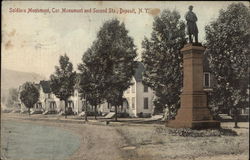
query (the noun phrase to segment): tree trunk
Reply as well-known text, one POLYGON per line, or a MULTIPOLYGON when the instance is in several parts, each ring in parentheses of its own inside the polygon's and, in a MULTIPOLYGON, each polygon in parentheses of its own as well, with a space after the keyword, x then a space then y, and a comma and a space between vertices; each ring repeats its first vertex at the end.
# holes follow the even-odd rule
POLYGON ((88 112, 87 101, 85 101, 85 121, 88 121, 87 116, 88 112))
POLYGON ((30 108, 28 108, 28 113, 30 118, 30 108))
POLYGON ((64 111, 65 115, 65 120, 67 117, 67 112, 68 104, 68 100, 66 98, 65 103, 65 113, 64 111))
POLYGON ((97 118, 97 105, 94 106, 95 112, 94 110, 95 114, 95 121, 97 118))
MULTIPOLYGON (((238 114, 236 112, 234 115, 234 121, 235 123, 234 128, 239 128, 238 123, 238 114)), ((234 111, 237 112, 237 111, 238 110, 234 111)))
POLYGON ((117 121, 117 105, 115 105, 115 121, 117 121))
POLYGON ((97 112, 99 117, 100 114, 101 116, 101 104, 98 105, 99 112, 97 112))

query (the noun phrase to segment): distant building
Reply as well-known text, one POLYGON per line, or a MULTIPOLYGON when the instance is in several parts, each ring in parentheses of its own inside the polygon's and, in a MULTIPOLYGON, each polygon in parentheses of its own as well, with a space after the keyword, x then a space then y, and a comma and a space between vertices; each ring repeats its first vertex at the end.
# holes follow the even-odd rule
MULTIPOLYGON (((49 82, 50 81, 41 81, 40 84, 40 98, 42 102, 44 102, 42 106, 43 106, 44 110, 57 113, 64 112, 65 108, 65 103, 64 101, 60 101, 51 90, 51 88, 49 82)), ((72 115, 73 113, 76 114, 81 113, 83 110, 84 99, 81 98, 79 91, 79 80, 78 80, 75 86, 74 87, 74 91, 73 95, 68 98, 68 102, 67 109, 68 111, 72 111, 72 115)), ((79 75, 78 78, 79 79, 79 75)))
POLYGON ((81 97, 79 90, 80 75, 78 73, 77 77, 77 80, 75 85, 74 88, 74 92, 72 96, 70 98, 69 96, 68 103, 68 107, 70 107, 75 114, 78 114, 84 111, 85 99, 81 97))
MULTIPOLYGON (((150 116, 153 112, 153 101, 152 101, 154 96, 153 91, 148 87, 143 85, 142 82, 142 74, 145 69, 142 63, 138 61, 138 65, 137 67, 134 75, 132 78, 131 83, 134 83, 124 92, 123 97, 124 97, 123 101, 123 105, 118 107, 117 112, 120 113, 127 113, 132 117, 138 117, 139 114, 146 116, 150 116)), ((115 111, 115 107, 106 102, 98 106, 98 112, 105 113, 113 112, 115 111)))
POLYGON ((132 79, 132 81, 133 85, 132 85, 124 92, 124 96, 127 100, 128 104, 128 112, 130 116, 134 117, 138 117, 140 115, 139 114, 143 116, 150 116, 153 112, 154 107, 153 102, 154 94, 152 89, 142 83, 143 73, 146 70, 141 62, 138 62, 138 66, 137 66, 135 74, 132 79))
POLYGON ((40 94, 38 105, 41 104, 44 110, 44 111, 48 111, 52 113, 56 113, 58 112, 61 105, 61 103, 59 99, 54 95, 51 89, 50 82, 48 81, 43 81, 45 80, 41 81, 40 80, 39 86, 39 90, 40 94))
MULTIPOLYGON (((59 107, 61 104, 60 100, 53 94, 51 90, 49 81, 43 81, 45 80, 41 81, 37 84, 35 84, 39 92, 39 98, 37 103, 31 109, 31 113, 34 112, 47 112, 45 111, 53 112, 55 113, 59 111, 59 107)), ((22 104, 20 98, 20 94, 22 87, 21 85, 19 88, 19 93, 18 97, 19 101, 19 107, 20 107, 22 112, 28 111, 27 110, 27 109, 23 103, 22 104)))

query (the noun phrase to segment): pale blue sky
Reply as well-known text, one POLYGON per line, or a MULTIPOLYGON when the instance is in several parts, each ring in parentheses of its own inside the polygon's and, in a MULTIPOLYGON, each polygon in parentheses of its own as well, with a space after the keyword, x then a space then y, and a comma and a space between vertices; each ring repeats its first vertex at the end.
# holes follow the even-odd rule
MULTIPOLYGON (((116 18, 125 23, 126 28, 129 30, 129 35, 133 38, 138 50, 138 57, 140 57, 141 49, 141 43, 145 36, 149 38, 152 31, 153 16, 147 13, 137 14, 85 13, 52 13, 48 14, 40 13, 9 13, 9 8, 18 8, 22 9, 35 8, 51 8, 70 8, 74 9, 81 8, 85 9, 92 8, 102 9, 107 8, 113 8, 117 9, 121 8, 125 9, 152 8, 157 8, 161 10, 165 9, 176 10, 180 12, 182 19, 187 11, 190 4, 194 6, 194 11, 198 17, 199 39, 203 42, 205 35, 204 27, 217 17, 220 9, 226 9, 227 6, 234 2, 211 2, 160 2, 113 2, 115 1, 107 2, 78 2, 80 1, 73 2, 53 1, 38 2, 33 1, 29 2, 6 1, 2 3, 2 53, 2 68, 37 73, 43 75, 48 78, 50 74, 54 72, 54 66, 58 64, 58 59, 61 54, 67 53, 74 65, 74 70, 81 61, 81 58, 83 54, 96 38, 96 33, 104 22, 109 19, 116 18)), ((248 2, 243 2, 247 5, 248 5, 248 2)))

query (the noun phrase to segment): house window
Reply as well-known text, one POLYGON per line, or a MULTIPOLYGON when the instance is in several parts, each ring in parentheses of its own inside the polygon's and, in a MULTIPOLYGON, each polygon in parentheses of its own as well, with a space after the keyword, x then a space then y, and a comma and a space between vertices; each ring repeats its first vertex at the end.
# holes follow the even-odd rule
POLYGON ((133 84, 132 87, 132 93, 135 93, 135 84, 133 84))
POLYGON ((146 98, 148 97, 144 98, 144 109, 148 109, 148 98, 146 98))
POLYGON ((144 85, 144 92, 148 92, 148 86, 144 85))
POLYGON ((133 110, 135 107, 135 97, 132 97, 132 101, 131 104, 133 110))
POLYGON ((248 116, 249 112, 249 108, 245 108, 240 111, 242 111, 241 114, 247 114, 248 116))
POLYGON ((245 114, 248 114, 249 116, 249 108, 246 108, 245 110, 245 114))
POLYGON ((210 73, 204 73, 204 87, 210 87, 210 73))

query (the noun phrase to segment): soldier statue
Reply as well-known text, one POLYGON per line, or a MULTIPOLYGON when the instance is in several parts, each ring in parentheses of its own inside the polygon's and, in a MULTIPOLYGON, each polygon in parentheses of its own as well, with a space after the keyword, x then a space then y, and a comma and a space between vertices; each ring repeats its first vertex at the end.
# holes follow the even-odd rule
POLYGON ((194 6, 189 6, 189 11, 186 13, 185 18, 187 22, 187 33, 189 37, 189 43, 193 43, 192 34, 195 38, 195 43, 198 43, 198 27, 197 29, 196 21, 198 20, 196 15, 193 11, 192 13, 193 7, 194 6))

